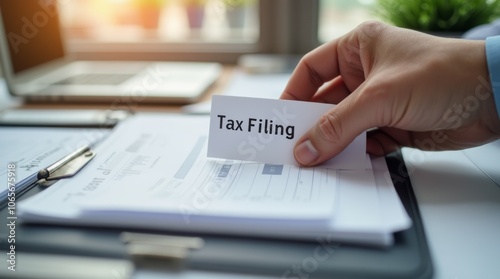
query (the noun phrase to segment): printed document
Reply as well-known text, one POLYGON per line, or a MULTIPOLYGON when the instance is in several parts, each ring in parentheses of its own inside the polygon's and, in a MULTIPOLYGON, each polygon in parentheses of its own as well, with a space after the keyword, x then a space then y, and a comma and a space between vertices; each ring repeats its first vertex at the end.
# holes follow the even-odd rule
POLYGON ((341 170, 323 167, 306 168, 290 165, 280 165, 231 160, 207 158, 208 116, 197 116, 154 114, 139 114, 122 122, 97 148, 97 156, 72 179, 60 181, 41 193, 19 204, 20 219, 29 222, 102 226, 126 228, 148 228, 157 230, 256 236, 314 240, 318 237, 329 237, 337 240, 378 245, 391 245, 393 232, 407 228, 411 223, 384 171, 376 178, 373 168, 385 167, 366 158, 364 170, 341 170), (393 202, 386 206, 381 204, 382 197, 393 202), (387 222, 387 216, 391 216, 391 222, 387 222))

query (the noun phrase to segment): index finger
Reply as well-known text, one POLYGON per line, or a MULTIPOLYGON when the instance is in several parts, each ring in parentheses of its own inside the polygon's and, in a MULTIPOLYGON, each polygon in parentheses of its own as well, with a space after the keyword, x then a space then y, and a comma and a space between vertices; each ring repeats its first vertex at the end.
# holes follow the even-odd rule
POLYGON ((338 39, 331 42, 324 44, 305 55, 301 60, 293 72, 280 98, 282 99, 306 101, 311 99, 320 87, 325 83, 340 75, 337 48, 339 39, 338 39))

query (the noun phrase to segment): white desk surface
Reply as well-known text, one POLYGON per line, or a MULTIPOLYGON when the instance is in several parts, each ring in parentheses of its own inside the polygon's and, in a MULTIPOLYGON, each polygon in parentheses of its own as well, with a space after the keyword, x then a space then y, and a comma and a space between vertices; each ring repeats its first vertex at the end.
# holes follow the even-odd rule
MULTIPOLYGON (((420 208, 430 248, 435 271, 435 278, 441 279, 492 278, 500 278, 500 188, 487 176, 465 155, 464 151, 438 152, 424 152, 412 149, 404 149, 403 154, 409 170, 411 180, 420 208)), ((0 79, 0 109, 19 104, 19 101, 8 96, 4 81, 0 79)), ((500 149, 483 151, 490 156, 484 160, 492 161, 496 157, 497 175, 500 170, 500 149)), ((188 272, 181 278, 205 278, 202 272, 188 272)), ((142 273, 141 278, 155 278, 142 273)), ((248 278, 246 275, 240 278, 248 278)))
MULTIPOLYGON (((435 278, 444 279, 480 278, 500 278, 500 187, 494 183, 492 179, 487 176, 466 156, 464 151, 427 152, 411 149, 404 149, 403 153, 420 209, 435 269, 435 278)), ((500 150, 497 143, 480 148, 491 152, 485 160, 496 158, 496 174, 500 173, 500 150)))

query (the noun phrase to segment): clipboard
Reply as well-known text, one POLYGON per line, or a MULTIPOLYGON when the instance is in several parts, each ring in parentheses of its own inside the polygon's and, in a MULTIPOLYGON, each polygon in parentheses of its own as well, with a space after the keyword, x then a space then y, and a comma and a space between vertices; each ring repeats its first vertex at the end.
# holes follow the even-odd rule
MULTIPOLYGON (((45 168, 43 168, 37 172, 15 184, 16 195, 17 197, 21 196, 37 184, 49 186, 48 182, 71 177, 73 176, 95 157, 96 153, 92 150, 90 146, 86 145, 79 148, 52 164, 45 168)), ((4 199, 0 200, 1 207, 5 207, 7 204, 7 195, 4 199)))
MULTIPOLYGON (((204 246, 190 251, 186 256, 178 258, 177 273, 186 270, 200 270, 226 272, 230 274, 248 274, 289 278, 301 278, 299 272, 313 278, 431 278, 433 273, 431 257, 417 203, 401 152, 397 151, 385 157, 396 190, 413 222, 413 227, 395 234, 395 243, 392 247, 384 249, 324 241, 315 242, 293 241, 243 237, 232 237, 213 235, 174 234, 183 237, 195 237, 203 239, 204 246)), ((74 227, 68 226, 22 225, 17 228, 18 252, 45 253, 64 255, 74 255, 115 259, 128 259, 132 258, 120 237, 125 230, 74 227)), ((170 260, 160 257, 155 261, 136 261, 136 268, 141 268, 167 271, 173 266, 165 264, 170 260)), ((22 196, 22 200, 43 190, 39 185, 22 196)), ((0 211, 0 218, 6 218, 6 207, 0 211)), ((158 232, 134 230, 135 233, 149 233, 158 234, 158 232)), ((6 250, 8 244, 2 241, 0 248, 6 250)), ((1 237, 5 237, 3 231, 1 237)))
MULTIPOLYGON (((36 109, 13 109, 0 112, 0 127, 13 128, 22 128, 27 129, 30 127, 38 129, 49 128, 96 128, 108 130, 112 128, 121 121, 132 115, 131 112, 123 110, 90 110, 86 109, 78 110, 58 110, 36 109)), ((42 166, 28 176, 18 181, 7 181, 6 189, 0 192, 0 208, 4 208, 9 200, 11 189, 15 189, 15 197, 18 198, 37 184, 50 186, 52 181, 72 177, 90 161, 94 158, 96 153, 91 148, 98 142, 89 142, 88 144, 81 146, 59 159, 54 161, 50 165, 42 166)))

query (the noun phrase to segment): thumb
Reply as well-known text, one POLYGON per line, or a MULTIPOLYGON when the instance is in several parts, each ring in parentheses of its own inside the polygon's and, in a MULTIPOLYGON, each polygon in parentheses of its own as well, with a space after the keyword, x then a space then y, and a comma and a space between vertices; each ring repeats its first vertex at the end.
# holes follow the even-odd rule
POLYGON ((355 98, 355 94, 353 93, 328 112, 322 116, 315 126, 308 131, 297 143, 294 150, 294 154, 295 158, 300 165, 307 166, 313 166, 329 160, 341 152, 360 134, 367 129, 375 126, 374 116, 375 111, 372 107, 358 100, 361 98, 355 98))

